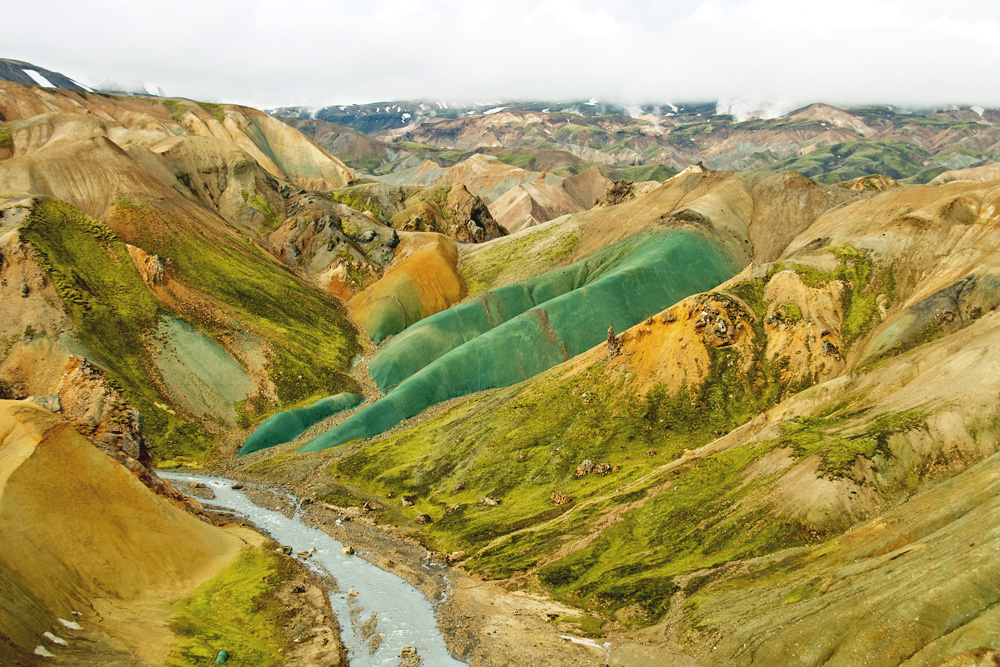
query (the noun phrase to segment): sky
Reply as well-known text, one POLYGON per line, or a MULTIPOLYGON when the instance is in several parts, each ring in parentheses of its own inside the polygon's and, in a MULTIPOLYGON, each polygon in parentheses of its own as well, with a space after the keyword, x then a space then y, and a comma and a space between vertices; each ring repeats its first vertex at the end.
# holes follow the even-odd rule
POLYGON ((459 101, 599 99, 631 104, 728 99, 738 104, 883 103, 911 106, 958 104, 1000 107, 1000 4, 993 0, 695 0, 681 3, 674 0, 295 0, 176 0, 169 2, 93 0, 25 0, 5 3, 2 57, 24 60, 86 83, 104 80, 160 86, 167 95, 269 108, 294 105, 316 106, 421 98, 459 101))

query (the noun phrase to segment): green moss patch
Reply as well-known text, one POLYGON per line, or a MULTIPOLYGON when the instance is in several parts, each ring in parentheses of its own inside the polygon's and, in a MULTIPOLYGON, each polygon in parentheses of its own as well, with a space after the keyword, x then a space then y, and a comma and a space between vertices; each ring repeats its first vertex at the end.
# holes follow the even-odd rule
POLYGON ((289 612, 273 593, 281 584, 295 576, 294 565, 283 557, 260 548, 244 550, 235 562, 197 589, 192 596, 179 604, 169 627, 177 636, 165 665, 172 667, 213 663, 220 648, 227 651, 233 664, 261 667, 284 664, 283 652, 291 646, 282 631, 289 612))

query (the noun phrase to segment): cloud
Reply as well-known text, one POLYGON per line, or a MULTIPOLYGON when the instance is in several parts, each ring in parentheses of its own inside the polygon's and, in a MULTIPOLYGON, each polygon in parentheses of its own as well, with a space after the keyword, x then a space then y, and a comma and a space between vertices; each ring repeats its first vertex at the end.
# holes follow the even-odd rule
POLYGON ((267 106, 299 104, 314 105, 421 97, 466 100, 599 98, 633 102, 732 99, 796 102, 1000 105, 1000 90, 992 84, 1000 67, 1000 6, 979 0, 912 0, 803 2, 799 0, 705 0, 698 2, 627 0, 613 4, 596 0, 367 0, 302 0, 292 3, 269 0, 178 0, 168 5, 102 0, 80 3, 63 0, 39 0, 14 4, 5 11, 6 24, 33 27, 5 32, 3 56, 21 59, 80 78, 154 82, 173 95, 267 106))

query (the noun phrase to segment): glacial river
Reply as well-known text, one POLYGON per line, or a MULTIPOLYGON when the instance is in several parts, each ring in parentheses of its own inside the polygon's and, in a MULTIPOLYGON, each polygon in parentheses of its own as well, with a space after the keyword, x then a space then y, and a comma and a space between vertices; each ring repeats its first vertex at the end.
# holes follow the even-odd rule
POLYGON ((425 667, 458 667, 466 664, 450 656, 439 628, 433 606, 425 595, 404 580, 356 556, 342 554, 343 545, 322 531, 302 524, 298 509, 294 518, 289 518, 279 512, 263 508, 253 503, 239 490, 231 488, 233 482, 227 479, 182 473, 160 471, 158 476, 170 481, 204 483, 215 492, 215 500, 197 499, 205 505, 227 509, 249 520, 282 545, 290 546, 296 551, 315 549, 314 555, 303 562, 312 569, 326 571, 338 581, 341 591, 328 593, 341 627, 342 639, 348 651, 349 662, 352 667, 396 667, 400 662, 400 652, 403 647, 416 647, 425 667), (362 640, 363 625, 367 622, 369 632, 373 615, 378 619, 373 635, 382 638, 373 653, 371 637, 362 640), (348 596, 347 591, 354 589, 356 596, 348 596))

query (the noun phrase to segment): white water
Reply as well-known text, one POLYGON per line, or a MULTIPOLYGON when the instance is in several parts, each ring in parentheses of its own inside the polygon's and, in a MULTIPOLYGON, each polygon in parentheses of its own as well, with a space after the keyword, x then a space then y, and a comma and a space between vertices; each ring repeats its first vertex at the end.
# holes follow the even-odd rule
POLYGON ((290 546, 296 551, 316 550, 312 557, 303 561, 308 567, 324 570, 336 578, 342 591, 328 594, 341 626, 343 643, 347 647, 350 665, 354 667, 395 667, 400 661, 400 650, 406 646, 416 647, 425 667, 456 667, 466 665, 450 656, 438 627, 432 604, 421 592, 402 579, 356 556, 341 554, 342 544, 318 529, 306 526, 300 521, 298 510, 291 520, 279 512, 265 509, 253 503, 240 491, 231 488, 232 481, 221 478, 160 471, 158 475, 167 480, 186 482, 201 482, 212 488, 216 496, 214 500, 197 499, 203 504, 228 509, 249 520, 282 545, 290 546), (369 644, 361 640, 361 625, 371 617, 377 611, 378 624, 374 634, 385 633, 385 638, 372 656, 369 652, 369 644), (355 615, 356 625, 351 623, 351 606, 363 608, 355 615), (346 592, 352 588, 358 592, 357 597, 349 597, 346 592))

